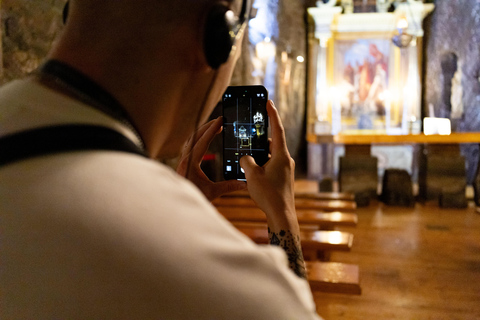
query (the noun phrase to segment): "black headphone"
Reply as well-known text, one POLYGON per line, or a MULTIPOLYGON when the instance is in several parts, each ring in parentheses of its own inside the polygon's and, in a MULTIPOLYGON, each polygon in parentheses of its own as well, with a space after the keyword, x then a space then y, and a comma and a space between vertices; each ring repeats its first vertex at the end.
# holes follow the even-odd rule
POLYGON ((212 7, 208 13, 205 25, 205 30, 204 47, 205 55, 208 65, 214 69, 217 69, 228 60, 232 48, 235 44, 237 36, 244 26, 250 17, 251 6, 249 0, 243 0, 242 9, 239 16, 235 16, 233 12, 225 5, 221 4, 217 4, 212 7))
MULTIPOLYGON (((210 10, 207 16, 205 26, 204 51, 207 62, 210 67, 214 69, 217 69, 228 60, 231 51, 236 41, 237 36, 244 26, 250 17, 251 7, 250 0, 243 0, 242 8, 239 16, 235 16, 232 10, 227 6, 223 4, 215 4, 210 10)), ((63 21, 65 25, 68 18, 69 8, 69 1, 67 1, 63 11, 63 21)))

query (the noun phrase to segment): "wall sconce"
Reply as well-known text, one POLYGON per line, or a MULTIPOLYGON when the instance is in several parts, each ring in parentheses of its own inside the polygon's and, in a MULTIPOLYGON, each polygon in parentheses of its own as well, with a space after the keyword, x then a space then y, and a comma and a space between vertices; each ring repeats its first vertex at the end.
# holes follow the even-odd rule
POLYGON ((392 41, 397 47, 402 48, 408 47, 413 38, 413 36, 407 32, 408 26, 408 22, 406 18, 402 18, 398 21, 397 26, 398 34, 394 35, 392 39, 392 41))
POLYGON ((265 61, 272 57, 274 57, 276 53, 276 48, 275 44, 271 41, 271 38, 267 37, 262 41, 260 42, 255 46, 256 56, 260 59, 265 61))

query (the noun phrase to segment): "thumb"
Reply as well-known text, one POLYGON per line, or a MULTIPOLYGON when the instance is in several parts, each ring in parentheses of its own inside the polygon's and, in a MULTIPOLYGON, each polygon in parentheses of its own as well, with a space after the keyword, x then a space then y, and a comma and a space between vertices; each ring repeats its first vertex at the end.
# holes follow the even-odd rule
POLYGON ((251 171, 252 170, 256 167, 258 167, 258 165, 256 163, 254 158, 248 155, 244 156, 240 159, 240 165, 245 172, 251 171))
POLYGON ((240 164, 245 173, 245 176, 248 182, 249 178, 249 177, 253 177, 261 175, 261 172, 258 170, 263 170, 263 168, 257 165, 253 157, 246 155, 247 156, 243 156, 240 160, 240 164))

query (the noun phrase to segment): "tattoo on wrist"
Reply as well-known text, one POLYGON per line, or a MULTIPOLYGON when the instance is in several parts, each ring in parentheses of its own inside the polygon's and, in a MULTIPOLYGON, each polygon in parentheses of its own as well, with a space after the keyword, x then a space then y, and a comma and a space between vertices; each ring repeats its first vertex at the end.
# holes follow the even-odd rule
POLYGON ((300 277, 305 279, 307 278, 306 273, 304 260, 302 251, 301 246, 300 237, 297 235, 294 236, 289 230, 282 230, 279 232, 271 232, 269 227, 268 232, 271 245, 276 245, 282 247, 287 254, 289 262, 290 268, 300 277))

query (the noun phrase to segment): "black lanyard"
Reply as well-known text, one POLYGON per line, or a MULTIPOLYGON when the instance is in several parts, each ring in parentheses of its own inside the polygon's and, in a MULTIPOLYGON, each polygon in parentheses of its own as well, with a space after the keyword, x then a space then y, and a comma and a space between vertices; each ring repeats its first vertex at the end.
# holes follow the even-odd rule
MULTIPOLYGON (((129 139, 115 130, 95 125, 61 125, 43 127, 20 132, 0 138, 0 166, 33 157, 50 154, 75 151, 100 150, 121 151, 146 156, 144 150, 129 139)), ((38 73, 39 78, 51 81, 61 88, 69 92, 88 105, 109 115, 130 127, 137 136, 140 142, 144 143, 141 138, 128 115, 120 103, 109 93, 89 78, 73 68, 61 62, 54 60, 50 60, 41 67, 38 73)))
POLYGON ((107 91, 87 76, 74 68, 64 63, 57 60, 49 60, 38 70, 37 74, 40 80, 46 80, 52 82, 60 88, 70 93, 86 104, 106 114, 128 126, 135 134, 144 149, 144 142, 138 130, 120 102, 107 91))
POLYGON ((0 138, 0 167, 12 163, 26 159, 46 155, 77 151, 100 150, 128 152, 146 157, 146 154, 134 142, 115 130, 100 126, 88 125, 62 125, 56 126, 44 127, 20 132, 0 138))

